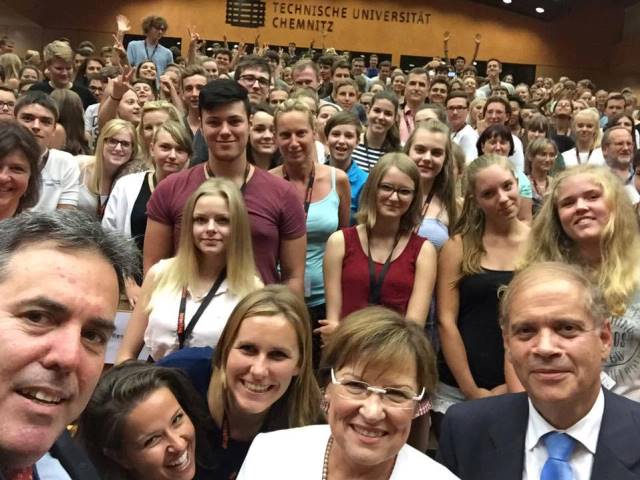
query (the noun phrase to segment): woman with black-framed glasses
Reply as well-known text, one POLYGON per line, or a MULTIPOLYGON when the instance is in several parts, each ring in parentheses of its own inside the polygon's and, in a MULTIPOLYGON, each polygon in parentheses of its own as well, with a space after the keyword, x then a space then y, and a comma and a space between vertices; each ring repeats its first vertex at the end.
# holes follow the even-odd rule
POLYGON ((418 166, 406 155, 399 152, 384 155, 372 170, 362 191, 359 210, 357 215, 358 225, 334 233, 328 240, 324 258, 324 279, 327 316, 319 330, 325 337, 331 334, 346 315, 370 305, 382 305, 394 310, 420 325, 425 324, 435 280, 436 266, 436 253, 434 247, 413 232, 419 223, 423 197, 418 166))
POLYGON ((337 478, 383 479, 414 479, 418 472, 422 478, 449 480, 457 478, 445 468, 407 444, 413 419, 429 410, 428 396, 434 392, 436 381, 435 355, 421 328, 413 322, 407 322, 397 313, 381 307, 369 307, 346 317, 325 346, 321 367, 321 383, 324 387, 323 404, 329 425, 317 425, 257 435, 254 440, 238 476, 238 480, 251 480, 261 478, 314 478, 329 480, 337 478))

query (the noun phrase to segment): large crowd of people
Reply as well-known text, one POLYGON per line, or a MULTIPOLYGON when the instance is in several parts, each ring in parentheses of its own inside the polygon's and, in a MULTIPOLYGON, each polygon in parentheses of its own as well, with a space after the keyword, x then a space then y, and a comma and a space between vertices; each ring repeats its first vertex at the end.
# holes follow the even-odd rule
POLYGON ((131 21, 119 14, 112 46, 72 45, 65 37, 18 57, 10 37, 0 41, 0 480, 287 479, 455 479, 628 480, 640 478, 640 171, 640 107, 630 87, 606 92, 588 79, 538 78, 530 85, 502 72, 502 62, 489 58, 483 78, 474 65, 481 45, 478 34, 473 61, 448 57, 449 32, 444 35, 445 55, 406 72, 372 54, 366 58, 324 47, 320 50, 220 44, 209 50, 197 32, 189 30, 187 54, 161 45, 168 21, 154 14, 142 20, 143 39, 123 43, 131 21), (116 310, 128 311, 123 337, 114 337, 116 310), (116 348, 113 365, 104 363, 107 348, 116 348))

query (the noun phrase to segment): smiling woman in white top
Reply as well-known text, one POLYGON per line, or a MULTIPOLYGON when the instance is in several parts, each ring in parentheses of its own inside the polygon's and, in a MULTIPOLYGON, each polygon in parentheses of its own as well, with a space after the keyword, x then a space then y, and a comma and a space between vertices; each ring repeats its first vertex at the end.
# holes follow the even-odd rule
POLYGON ((149 347, 153 359, 158 360, 168 354, 184 347, 204 346, 215 347, 231 312, 242 297, 261 286, 257 277, 251 243, 248 215, 240 191, 233 182, 219 178, 214 178, 202 184, 190 197, 185 207, 178 251, 175 257, 159 262, 150 269, 143 283, 140 296, 126 330, 117 359, 117 363, 137 357, 144 344, 149 347))
POLYGON ((573 127, 576 137, 576 147, 562 153, 564 163, 567 168, 577 165, 583 164, 598 165, 606 165, 600 145, 602 134, 599 124, 599 112, 593 108, 583 110, 579 111, 574 115, 573 123, 573 127))

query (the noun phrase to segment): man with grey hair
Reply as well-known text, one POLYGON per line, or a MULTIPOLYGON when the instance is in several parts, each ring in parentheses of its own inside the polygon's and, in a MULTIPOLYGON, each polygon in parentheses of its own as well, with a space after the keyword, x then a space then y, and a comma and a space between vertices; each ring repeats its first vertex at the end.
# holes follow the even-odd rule
POLYGON ((114 329, 114 318, 125 278, 132 276, 138 263, 132 243, 115 233, 106 232, 86 214, 73 210, 61 210, 49 213, 31 212, 3 221, 0 231, 0 480, 37 478, 38 461, 50 450, 50 463, 67 474, 55 477, 89 480, 98 477, 90 463, 73 444, 66 433, 66 426, 77 418, 85 407, 102 372, 106 345, 114 329))
POLYGON ((583 272, 576 267, 556 262, 542 262, 528 267, 514 276, 501 301, 501 321, 506 354, 525 392, 457 404, 449 409, 443 421, 439 444, 439 455, 442 463, 463 480, 499 479, 560 480, 606 479, 627 480, 640 478, 640 452, 636 446, 640 437, 640 404, 609 392, 611 379, 601 375, 602 362, 608 357, 612 342, 612 332, 604 300, 583 272))

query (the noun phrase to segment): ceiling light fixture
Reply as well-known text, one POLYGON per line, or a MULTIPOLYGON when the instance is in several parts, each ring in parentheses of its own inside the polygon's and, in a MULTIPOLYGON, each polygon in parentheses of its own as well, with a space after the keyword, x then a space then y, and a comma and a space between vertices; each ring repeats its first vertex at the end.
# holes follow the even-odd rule
POLYGON ((541 14, 545 12, 545 9, 541 7, 536 7, 535 12, 536 10, 536 12, 541 14))
POLYGON ((502 0, 503 2, 503 3, 507 4, 511 4, 512 2, 512 0, 502 0))

